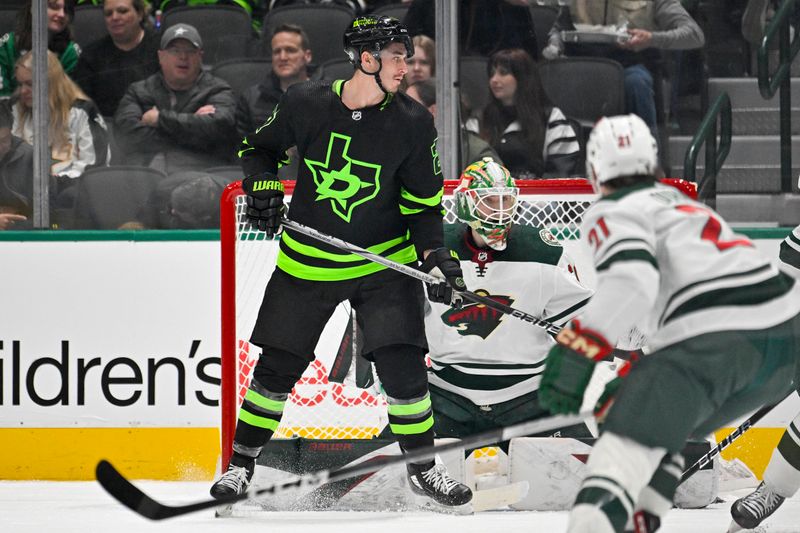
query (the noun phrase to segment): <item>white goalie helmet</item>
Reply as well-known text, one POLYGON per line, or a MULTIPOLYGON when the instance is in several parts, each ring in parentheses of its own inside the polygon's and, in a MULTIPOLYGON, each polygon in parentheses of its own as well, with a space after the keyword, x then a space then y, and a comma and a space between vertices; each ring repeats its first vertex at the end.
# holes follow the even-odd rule
POLYGON ((456 213, 459 220, 466 223, 482 237, 490 247, 496 250, 506 249, 508 236, 516 214, 518 190, 512 177, 507 169, 490 158, 485 158, 468 166, 461 175, 459 184, 453 192, 456 205, 456 213))
POLYGON ((595 125, 589 137, 586 148, 586 157, 587 169, 594 184, 601 184, 621 176, 647 175, 652 176, 656 172, 658 161, 658 153, 657 144, 645 122, 638 116, 630 114, 601 118, 595 125))

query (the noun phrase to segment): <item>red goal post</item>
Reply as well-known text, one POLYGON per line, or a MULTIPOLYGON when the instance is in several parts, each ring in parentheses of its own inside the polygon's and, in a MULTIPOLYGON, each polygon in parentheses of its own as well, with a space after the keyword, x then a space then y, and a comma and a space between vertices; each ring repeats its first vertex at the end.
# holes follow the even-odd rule
MULTIPOLYGON (((250 373, 258 357, 258 348, 249 344, 248 339, 269 277, 274 267, 278 248, 276 240, 265 239, 263 233, 253 230, 243 217, 245 198, 239 182, 227 186, 221 201, 221 425, 222 467, 226 466, 229 460, 239 407, 249 384, 250 373)), ((276 433, 277 438, 297 436, 312 438, 371 438, 379 433, 386 424, 385 401, 375 389, 360 389, 348 383, 329 383, 328 378, 330 364, 348 327, 350 307, 342 303, 330 321, 315 351, 316 360, 309 366, 287 401, 283 419, 276 433)), ((582 214, 597 196, 586 179, 517 180, 520 193, 516 223, 544 227, 563 242, 580 270, 588 266, 574 245, 582 214)), ((456 223, 451 194, 458 182, 449 179, 445 184, 444 206, 446 211, 445 222, 456 223)), ((284 185, 288 203, 293 191, 294 181, 286 181, 284 185)))

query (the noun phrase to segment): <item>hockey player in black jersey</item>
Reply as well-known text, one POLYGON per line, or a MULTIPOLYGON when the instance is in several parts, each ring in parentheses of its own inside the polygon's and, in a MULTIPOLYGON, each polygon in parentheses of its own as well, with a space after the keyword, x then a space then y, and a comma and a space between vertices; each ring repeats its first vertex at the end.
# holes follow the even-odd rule
MULTIPOLYGON (((423 107, 397 91, 407 71, 406 59, 413 55, 413 45, 405 27, 390 17, 359 17, 344 34, 344 48, 356 70, 349 80, 295 84, 288 89, 264 124, 244 139, 240 152, 245 177, 242 186, 247 195, 247 219, 270 237, 281 232, 280 219, 284 213, 283 188, 275 175, 288 147, 297 146, 299 168, 289 214, 291 219, 383 255, 399 263, 416 265, 420 259, 422 271, 442 273, 443 283, 427 288, 431 300, 450 303, 455 289, 465 289, 460 264, 443 245, 442 206, 443 179, 436 148, 436 133, 430 113, 423 107)), ((246 491, 257 457, 278 426, 289 393, 314 357, 313 352, 322 331, 338 302, 350 300, 364 335, 363 353, 374 363, 387 400, 390 427, 404 452, 433 444, 433 421, 424 360, 427 347, 423 321, 423 292, 419 281, 287 229, 281 236, 276 268, 269 281, 250 341, 263 349, 239 414, 230 466, 210 491, 215 498, 246 491)), ((453 480, 442 466, 429 462, 408 465, 408 479, 413 491, 446 506, 463 506, 472 499, 470 488, 453 480)))

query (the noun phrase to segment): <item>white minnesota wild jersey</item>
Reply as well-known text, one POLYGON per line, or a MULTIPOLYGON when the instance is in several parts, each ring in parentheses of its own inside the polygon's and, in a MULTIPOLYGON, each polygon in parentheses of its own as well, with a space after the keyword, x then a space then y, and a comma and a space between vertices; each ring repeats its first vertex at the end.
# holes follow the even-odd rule
MULTIPOLYGON (((552 337, 541 328, 478 304, 467 302, 458 310, 442 304, 430 303, 426 310, 425 324, 432 367, 428 375, 431 384, 465 397, 477 405, 490 405, 509 400, 537 389, 547 353, 554 344, 552 337)), ((458 253, 467 287, 471 291, 559 325, 564 324, 581 310, 591 297, 592 291, 581 284, 560 243, 546 230, 529 226, 513 226, 507 248, 502 251, 476 247, 471 237, 471 230, 465 225, 445 224, 445 246, 458 253)))
POLYGON ((632 323, 643 324, 650 349, 654 350, 702 334, 716 331, 764 329, 790 319, 800 311, 800 284, 779 270, 777 263, 759 252, 747 237, 737 234, 710 208, 689 198, 674 188, 659 184, 643 184, 619 190, 597 201, 585 214, 581 229, 582 242, 592 251, 598 282, 595 297, 582 316, 583 325, 605 334, 611 342, 632 323))

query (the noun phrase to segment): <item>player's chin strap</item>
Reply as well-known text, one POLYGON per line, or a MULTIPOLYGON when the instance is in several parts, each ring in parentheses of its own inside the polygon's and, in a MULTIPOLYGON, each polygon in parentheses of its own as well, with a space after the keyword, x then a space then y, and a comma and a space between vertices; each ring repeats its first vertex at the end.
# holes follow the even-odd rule
POLYGON ((380 73, 382 69, 382 62, 378 54, 373 54, 373 56, 379 64, 379 67, 377 71, 373 73, 367 72, 363 67, 359 58, 356 66, 360 70, 366 75, 373 76, 378 86, 383 93, 387 95, 390 94, 383 86, 380 77, 380 73))
MULTIPOLYGON (((282 218, 281 223, 284 227, 313 238, 347 252, 355 254, 431 285, 437 285, 445 281, 443 279, 409 266, 395 262, 385 257, 316 230, 286 218, 282 218)), ((519 319, 534 326, 542 328, 552 335, 556 335, 561 331, 562 327, 487 297, 482 296, 467 290, 458 292, 464 300, 479 304, 519 319)))

